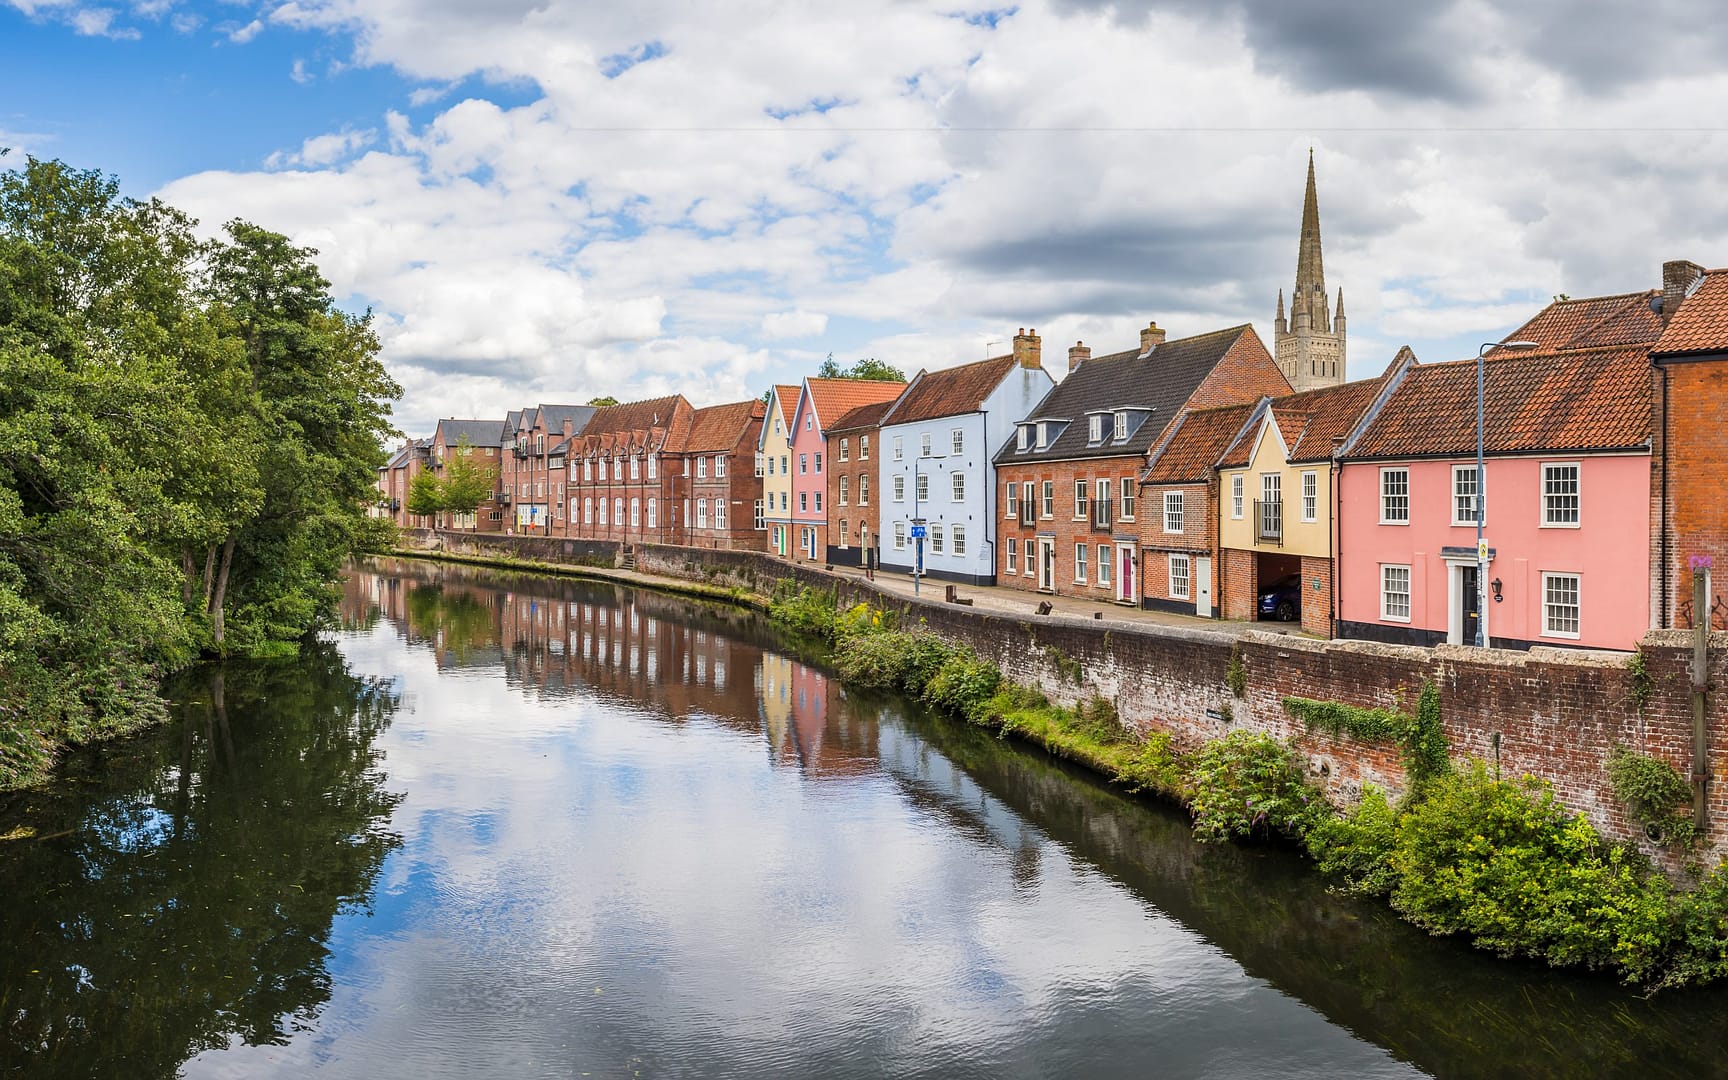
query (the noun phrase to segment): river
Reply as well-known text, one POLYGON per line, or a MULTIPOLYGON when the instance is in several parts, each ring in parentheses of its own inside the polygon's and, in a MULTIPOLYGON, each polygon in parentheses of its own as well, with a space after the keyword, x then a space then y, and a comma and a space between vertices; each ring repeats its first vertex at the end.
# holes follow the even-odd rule
POLYGON ((1728 994, 1708 990, 1643 999, 1605 981, 1494 959, 1404 925, 1381 906, 1337 897, 1291 852, 1194 843, 1180 812, 1126 797, 1038 753, 897 700, 849 692, 829 673, 819 646, 785 637, 753 613, 609 586, 415 562, 369 561, 345 582, 342 629, 299 660, 194 671, 172 684, 174 723, 145 736, 70 757, 52 786, 0 799, 0 1075, 40 1077, 1393 1077, 1715 1076, 1727 1068, 1728 994))

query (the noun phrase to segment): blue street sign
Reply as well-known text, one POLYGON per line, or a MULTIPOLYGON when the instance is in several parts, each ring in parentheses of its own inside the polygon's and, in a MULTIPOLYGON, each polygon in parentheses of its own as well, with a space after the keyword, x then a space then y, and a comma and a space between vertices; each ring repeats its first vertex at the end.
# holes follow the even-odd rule
POLYGON ((921 539, 925 538, 927 534, 926 527, 921 525, 915 525, 911 527, 910 535, 914 539, 921 539))

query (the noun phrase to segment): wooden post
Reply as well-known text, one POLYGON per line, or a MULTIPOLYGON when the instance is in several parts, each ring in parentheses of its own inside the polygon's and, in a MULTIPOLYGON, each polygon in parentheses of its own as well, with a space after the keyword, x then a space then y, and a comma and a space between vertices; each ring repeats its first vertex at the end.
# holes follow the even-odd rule
POLYGON ((1696 566, 1693 570, 1693 618, 1692 701, 1693 757, 1692 780, 1695 823, 1701 834, 1706 827, 1708 786, 1710 779, 1709 749, 1706 722, 1706 698, 1709 680, 1708 659, 1708 642, 1710 630, 1710 612, 1706 569, 1696 566))

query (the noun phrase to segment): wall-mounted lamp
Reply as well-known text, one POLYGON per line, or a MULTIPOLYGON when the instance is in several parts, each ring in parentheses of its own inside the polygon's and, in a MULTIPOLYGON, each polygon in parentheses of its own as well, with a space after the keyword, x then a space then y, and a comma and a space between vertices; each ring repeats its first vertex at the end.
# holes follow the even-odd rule
POLYGON ((1491 582, 1494 602, 1498 603, 1503 601, 1502 588, 1502 580, 1497 578, 1491 582))

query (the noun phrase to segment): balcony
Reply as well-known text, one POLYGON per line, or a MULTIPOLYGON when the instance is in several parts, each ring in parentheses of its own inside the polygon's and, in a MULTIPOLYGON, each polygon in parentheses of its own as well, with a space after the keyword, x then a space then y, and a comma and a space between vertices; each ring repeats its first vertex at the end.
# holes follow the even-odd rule
POLYGON ((1111 531, 1113 524, 1113 503, 1109 500, 1093 500, 1091 518, 1093 531, 1111 531))
POLYGON ((512 492, 507 488, 494 494, 494 501, 500 504, 509 504, 512 500, 512 492))
POLYGON ((1254 500, 1253 507, 1255 530, 1255 542, 1282 546, 1283 534, 1283 513, 1281 500, 1254 500))

